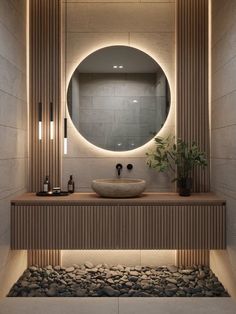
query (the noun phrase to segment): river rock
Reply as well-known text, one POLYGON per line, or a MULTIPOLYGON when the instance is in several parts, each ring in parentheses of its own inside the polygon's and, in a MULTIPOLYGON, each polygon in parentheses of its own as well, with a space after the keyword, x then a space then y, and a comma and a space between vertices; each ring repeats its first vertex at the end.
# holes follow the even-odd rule
POLYGON ((125 283, 126 286, 130 288, 133 286, 133 283, 129 281, 125 283))
POLYGON ((54 269, 57 271, 61 270, 61 266, 57 265, 58 266, 54 266, 54 269))
POLYGON ((178 270, 179 269, 175 266, 173 265, 169 265, 171 266, 167 266, 168 271, 172 273, 176 273, 178 270))
POLYGON ((30 285, 30 282, 29 282, 25 280, 21 281, 20 283, 22 287, 26 287, 30 285))
POLYGON ((46 268, 47 270, 51 270, 52 272, 53 268, 51 265, 50 266, 49 264, 46 268))
POLYGON ((134 282, 136 282, 138 280, 138 276, 130 276, 129 279, 129 281, 134 282))
POLYGON ((29 270, 33 272, 37 271, 39 269, 35 266, 31 266, 30 268, 29 266, 29 270))
POLYGON ((166 278, 166 281, 170 283, 177 284, 177 280, 173 278, 166 278))
POLYGON ((115 297, 119 295, 120 294, 119 291, 116 290, 109 286, 105 286, 103 289, 103 291, 105 294, 106 295, 111 297, 115 297))
POLYGON ((94 268, 94 265, 90 262, 88 261, 84 264, 86 268, 90 269, 94 268))
POLYGON ((141 276, 141 279, 144 280, 148 279, 148 276, 144 274, 144 275, 141 276))
POLYGON ((142 270, 142 266, 135 266, 135 268, 134 269, 139 272, 143 271, 142 270))
POLYGON ((187 275, 191 274, 194 270, 195 269, 185 269, 181 270, 182 275, 183 274, 187 274, 187 275))
POLYGON ((28 285, 28 288, 32 290, 33 289, 38 289, 39 287, 39 285, 35 283, 28 285))
POLYGON ((124 266, 120 265, 117 265, 117 268, 118 270, 123 272, 125 270, 124 266))
POLYGON ((53 297, 57 296, 57 290, 54 288, 50 288, 46 293, 48 297, 53 297))
POLYGON ((87 293, 87 290, 85 289, 78 289, 75 294, 77 297, 85 297, 87 293))
POLYGON ((145 296, 160 297, 222 297, 229 296, 227 292, 214 274, 209 268, 201 266, 194 266, 190 269, 181 267, 177 269, 175 266, 158 267, 132 266, 127 267, 120 265, 109 266, 100 264, 95 267, 89 261, 84 265, 75 265, 65 268, 61 266, 52 267, 51 265, 42 268, 35 265, 27 269, 13 286, 7 296, 14 297, 98 297, 107 296, 116 297, 120 296, 125 297, 145 296))
POLYGON ((196 276, 200 279, 204 279, 206 275, 204 271, 200 270, 198 275, 196 276))
POLYGON ((97 273, 98 269, 96 268, 92 268, 87 270, 89 271, 87 272, 93 273, 97 273))

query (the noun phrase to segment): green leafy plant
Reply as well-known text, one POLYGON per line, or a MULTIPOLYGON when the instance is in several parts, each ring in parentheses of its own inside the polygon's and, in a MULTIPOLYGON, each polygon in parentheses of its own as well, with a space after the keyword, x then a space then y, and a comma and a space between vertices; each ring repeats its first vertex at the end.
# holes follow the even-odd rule
POLYGON ((157 137, 154 139, 156 144, 156 148, 150 152, 146 153, 147 157, 147 165, 151 168, 153 168, 160 172, 164 172, 169 171, 173 172, 175 176, 173 180, 180 182, 191 177, 191 171, 197 166, 203 167, 207 166, 207 161, 205 153, 200 151, 196 143, 189 144, 185 142, 181 139, 176 140, 174 136, 169 136, 165 138, 157 137))

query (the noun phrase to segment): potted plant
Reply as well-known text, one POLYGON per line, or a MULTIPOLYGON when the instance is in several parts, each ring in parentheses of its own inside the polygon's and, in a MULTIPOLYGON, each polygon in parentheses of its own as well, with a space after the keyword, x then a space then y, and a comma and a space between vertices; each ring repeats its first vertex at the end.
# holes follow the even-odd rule
POLYGON ((180 196, 188 196, 191 194, 192 178, 192 170, 197 166, 205 167, 207 165, 207 161, 205 153, 200 151, 196 143, 189 144, 184 141, 180 139, 175 140, 175 136, 169 136, 165 138, 157 137, 154 139, 156 144, 156 149, 146 153, 147 157, 147 163, 150 168, 153 168, 160 172, 170 171, 174 173, 175 177, 172 181, 177 181, 180 196))

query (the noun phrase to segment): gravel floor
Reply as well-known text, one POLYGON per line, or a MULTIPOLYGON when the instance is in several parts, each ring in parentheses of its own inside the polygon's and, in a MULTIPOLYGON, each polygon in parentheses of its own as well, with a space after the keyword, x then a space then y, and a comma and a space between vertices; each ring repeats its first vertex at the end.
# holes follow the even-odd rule
POLYGON ((209 268, 200 266, 195 266, 191 268, 177 268, 176 266, 156 267, 141 266, 129 267, 120 265, 114 266, 110 266, 103 264, 94 266, 90 261, 82 265, 76 265, 66 268, 58 266, 48 266, 44 268, 33 266, 27 269, 11 289, 8 295, 10 297, 107 297, 190 297, 227 297, 229 296, 222 285, 217 278, 209 268))

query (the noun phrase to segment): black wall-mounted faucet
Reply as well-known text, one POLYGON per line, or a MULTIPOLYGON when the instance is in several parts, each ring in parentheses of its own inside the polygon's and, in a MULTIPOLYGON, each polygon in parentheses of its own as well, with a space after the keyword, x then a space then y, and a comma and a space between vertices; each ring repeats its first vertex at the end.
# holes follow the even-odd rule
POLYGON ((116 166, 117 171, 118 175, 119 176, 120 176, 122 168, 123 168, 122 164, 118 163, 116 166))

